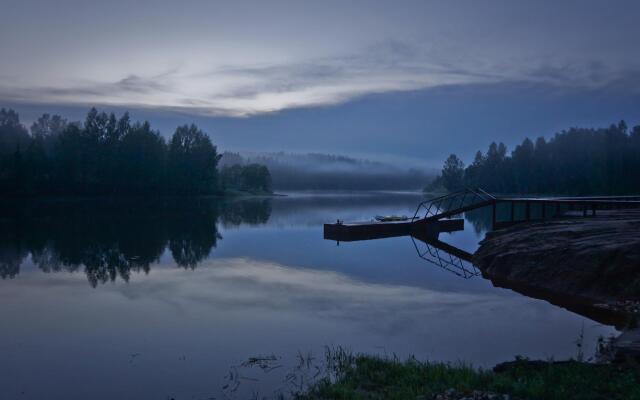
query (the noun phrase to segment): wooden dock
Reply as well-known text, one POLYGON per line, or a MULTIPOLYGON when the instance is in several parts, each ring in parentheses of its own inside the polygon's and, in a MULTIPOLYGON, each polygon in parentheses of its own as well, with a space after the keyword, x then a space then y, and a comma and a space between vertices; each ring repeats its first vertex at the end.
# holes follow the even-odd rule
POLYGON ((608 196, 574 197, 496 197, 479 188, 468 188, 439 197, 426 200, 419 204, 413 217, 414 221, 421 219, 427 222, 435 221, 458 216, 466 212, 490 206, 492 210, 492 228, 496 228, 533 220, 541 220, 562 217, 569 212, 580 212, 583 217, 595 216, 597 211, 602 210, 640 208, 640 196, 608 196), (505 221, 497 221, 497 208, 500 204, 510 207, 509 218, 505 221), (524 207, 524 218, 516 219, 516 206, 524 207), (534 207, 538 211, 534 217, 534 207))
POLYGON ((437 239, 439 232, 446 232, 459 231, 464 229, 464 219, 444 219, 427 222, 421 219, 419 220, 396 221, 386 222, 369 221, 363 222, 343 222, 328 224, 324 224, 324 239, 349 242, 351 241, 368 240, 413 235, 437 239))
POLYGON ((324 225, 324 239, 340 241, 355 241, 404 236, 412 236, 424 241, 437 240, 439 233, 464 230, 464 219, 459 217, 466 212, 490 206, 492 210, 492 229, 538 219, 542 220, 564 216, 569 212, 580 212, 584 217, 595 216, 597 210, 640 208, 640 196, 556 197, 496 197, 479 188, 468 188, 439 197, 426 200, 419 204, 413 217, 402 221, 394 221, 338 222, 324 225), (510 218, 505 221, 498 221, 496 207, 505 203, 510 208, 509 212, 510 218), (524 218, 516 220, 515 213, 516 206, 524 206, 524 218), (534 217, 532 210, 534 206, 538 211, 534 217))

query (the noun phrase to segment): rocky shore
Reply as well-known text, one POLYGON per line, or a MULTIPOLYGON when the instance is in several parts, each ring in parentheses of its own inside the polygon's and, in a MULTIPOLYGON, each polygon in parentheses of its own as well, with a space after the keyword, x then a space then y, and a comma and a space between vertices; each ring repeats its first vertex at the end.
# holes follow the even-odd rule
POLYGON ((564 307, 600 322, 612 325, 626 331, 620 338, 620 346, 640 356, 637 328, 640 315, 640 210, 602 211, 595 217, 579 217, 524 223, 489 232, 474 255, 475 262, 482 274, 497 286, 509 288, 531 297, 540 298, 564 307), (626 344, 630 336, 634 339, 626 344))
POLYGON ((614 212, 600 212, 596 217, 570 218, 520 224, 488 233, 474 256, 477 265, 486 277, 505 283, 512 283, 576 298, 593 303, 603 303, 633 309, 640 299, 640 209, 614 212))

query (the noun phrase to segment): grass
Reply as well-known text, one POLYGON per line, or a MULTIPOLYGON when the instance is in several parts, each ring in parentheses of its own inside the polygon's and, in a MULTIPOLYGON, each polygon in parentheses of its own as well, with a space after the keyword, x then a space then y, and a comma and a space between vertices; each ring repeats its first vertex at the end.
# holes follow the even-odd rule
POLYGON ((640 369, 636 367, 618 367, 610 365, 581 362, 573 360, 560 363, 546 362, 531 362, 523 358, 518 358, 499 372, 474 368, 468 365, 458 364, 421 362, 413 358, 403 360, 364 355, 354 355, 341 349, 327 351, 328 376, 315 383, 305 392, 297 395, 297 399, 429 399, 453 389, 459 393, 478 391, 510 395, 510 399, 574 399, 578 400, 623 399, 627 400, 640 399, 640 369))

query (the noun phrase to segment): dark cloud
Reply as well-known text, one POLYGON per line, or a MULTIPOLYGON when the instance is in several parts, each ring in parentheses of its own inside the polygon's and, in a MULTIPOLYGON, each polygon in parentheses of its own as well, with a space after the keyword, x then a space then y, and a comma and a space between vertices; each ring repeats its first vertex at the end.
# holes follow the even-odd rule
POLYGON ((147 79, 134 75, 129 75, 128 77, 124 78, 117 82, 111 88, 115 90, 119 89, 125 92, 131 92, 143 94, 156 94, 159 92, 172 90, 172 88, 153 79, 147 79))

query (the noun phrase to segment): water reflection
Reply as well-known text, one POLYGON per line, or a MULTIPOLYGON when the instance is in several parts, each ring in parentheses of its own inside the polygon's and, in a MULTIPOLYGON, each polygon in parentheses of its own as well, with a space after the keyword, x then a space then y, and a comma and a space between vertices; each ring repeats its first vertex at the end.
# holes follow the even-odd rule
MULTIPOLYGON (((491 207, 485 207, 465 212, 464 216, 466 220, 470 222, 476 234, 479 235, 483 234, 485 232, 492 230, 492 211, 491 207)), ((497 207, 496 213, 501 217, 501 207, 497 207)))
MULTIPOLYGON (((303 225, 315 220, 326 221, 334 215, 351 215, 356 219, 368 214, 373 215, 386 207, 397 207, 400 211, 412 209, 417 197, 400 194, 386 195, 372 199, 365 196, 294 196, 276 199, 263 198, 223 201, 212 199, 106 200, 5 202, 0 209, 0 278, 5 279, 16 278, 27 261, 42 272, 83 272, 92 287, 118 280, 129 282, 132 274, 141 273, 148 274, 154 264, 159 264, 164 256, 169 257, 174 261, 168 264, 192 270, 210 256, 223 238, 222 231, 245 225, 303 225)), ((418 258, 463 278, 479 276, 479 271, 473 264, 473 256, 448 237, 441 239, 413 234, 410 239, 418 258)), ((237 255, 259 257, 269 253, 277 262, 305 265, 321 255, 316 238, 310 245, 294 246, 280 244, 298 240, 285 231, 278 232, 278 240, 270 242, 261 234, 259 242, 249 240, 230 247, 233 257, 237 255)), ((531 297, 545 300, 607 325, 621 326, 626 321, 623 316, 550 293, 491 279, 493 285, 510 289, 531 297)), ((491 210, 487 208, 466 213, 465 218, 479 237, 491 226, 491 210)), ((339 253, 324 253, 322 260, 337 266, 339 253)), ((366 259, 349 261, 349 268, 370 262, 368 254, 361 254, 366 259)), ((390 281, 403 273, 396 271, 394 277, 385 275, 383 281, 390 281)), ((384 244, 378 241, 374 247, 385 248, 384 244)), ((371 277, 369 270, 363 270, 363 276, 371 277)), ((397 209, 389 208, 390 215, 397 209)))
MULTIPOLYGON (((322 239, 322 223, 337 219, 366 220, 377 214, 410 214, 423 196, 416 194, 359 195, 355 196, 295 196, 226 202, 204 201, 189 204, 182 202, 61 202, 35 206, 25 204, 0 207, 0 260, 5 281, 0 281, 0 313, 4 318, 0 338, 0 399, 193 399, 224 398, 229 369, 258 354, 276 354, 281 367, 266 375, 261 368, 250 366, 255 375, 239 370, 242 385, 234 392, 238 400, 275 392, 285 381, 283 377, 296 365, 298 350, 321 358, 325 346, 344 346, 356 352, 410 356, 437 361, 465 360, 486 368, 519 354, 533 358, 566 358, 576 354, 574 341, 583 328, 586 334, 584 349, 594 348, 598 335, 607 336, 616 331, 544 302, 494 287, 487 279, 461 279, 419 258, 409 237, 336 245, 322 239), (46 274, 41 271, 79 271, 75 273, 46 274), (85 274, 97 287, 88 286, 85 274)), ((467 222, 465 231, 441 234, 438 240, 473 253, 479 239, 467 222)))
MULTIPOLYGON (((371 229, 363 231, 359 230, 354 233, 332 231, 333 224, 325 225, 325 232, 324 236, 326 240, 361 241, 368 241, 396 237, 409 237, 417 253, 418 257, 461 278, 468 279, 481 275, 495 286, 512 290, 532 298, 544 300, 550 303, 576 313, 603 324, 622 328, 629 324, 629 315, 608 308, 604 308, 583 299, 529 286, 526 282, 518 283, 488 275, 480 270, 474 263, 474 256, 465 250, 438 239, 443 232, 453 232, 465 229, 454 225, 449 229, 439 230, 421 228, 417 229, 413 228, 404 230, 399 229, 389 232, 379 229, 379 225, 372 224, 371 229)), ((491 207, 483 207, 464 213, 465 220, 472 225, 474 232, 479 236, 492 229, 493 217, 491 207)), ((511 211, 506 207, 497 207, 496 211, 501 220, 503 215, 511 211)), ((458 219, 461 215, 454 215, 449 222, 458 219)))
POLYGON ((430 263, 465 279, 468 279, 479 275, 480 273, 477 267, 473 264, 472 255, 461 249, 457 248, 439 240, 421 240, 413 236, 410 237, 419 257, 430 263))
POLYGON ((167 199, 151 201, 133 200, 115 200, 35 202, 5 204, 0 215, 0 275, 3 279, 14 278, 19 274, 21 265, 30 256, 34 265, 44 272, 73 272, 84 270, 91 286, 119 279, 128 281, 132 272, 149 272, 152 264, 157 263, 167 248, 177 266, 193 269, 210 254, 222 237, 218 230, 220 221, 224 226, 265 224, 268 220, 271 210, 269 199, 233 201, 167 199))

